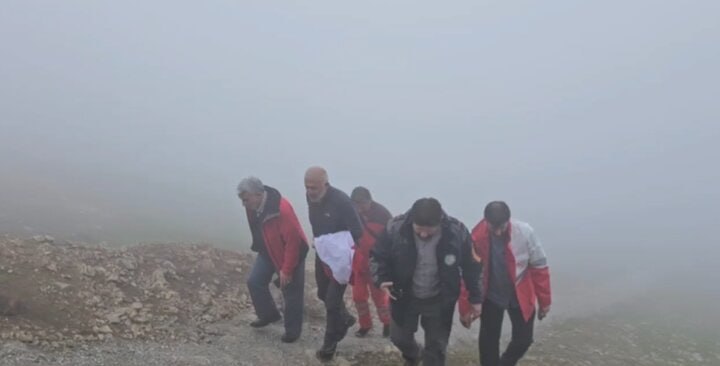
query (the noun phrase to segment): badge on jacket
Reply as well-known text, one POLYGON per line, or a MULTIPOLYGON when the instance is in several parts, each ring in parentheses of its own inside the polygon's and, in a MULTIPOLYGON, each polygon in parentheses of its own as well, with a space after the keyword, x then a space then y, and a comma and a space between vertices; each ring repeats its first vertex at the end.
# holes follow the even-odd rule
POLYGON ((444 259, 444 263, 448 266, 451 266, 455 264, 456 260, 456 256, 453 254, 447 254, 444 259))

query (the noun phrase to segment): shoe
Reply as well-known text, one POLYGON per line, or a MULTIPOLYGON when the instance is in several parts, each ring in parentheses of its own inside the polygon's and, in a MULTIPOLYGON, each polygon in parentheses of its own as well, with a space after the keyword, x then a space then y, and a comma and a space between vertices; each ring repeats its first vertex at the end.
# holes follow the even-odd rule
POLYGON ((390 325, 384 325, 383 328, 382 336, 385 338, 391 337, 390 336, 390 325))
POLYGON ((403 365, 406 366, 418 366, 420 365, 420 361, 419 359, 417 360, 405 360, 405 361, 403 365))
POLYGON ((372 328, 360 328, 355 334, 355 336, 359 338, 363 338, 366 337, 371 329, 372 328))
POLYGON ((250 323, 250 326, 254 328, 261 328, 273 323, 274 323, 280 320, 281 318, 279 315, 278 317, 270 319, 262 320, 264 319, 258 319, 250 323))
POLYGON ((353 327, 356 323, 356 319, 354 317, 350 316, 346 319, 345 327, 346 325, 346 327, 342 334, 340 338, 340 340, 344 339, 347 334, 348 330, 353 327))
POLYGON ((281 337, 281 341, 284 343, 293 343, 299 339, 299 335, 297 336, 291 336, 286 333, 281 337))
POLYGON ((333 360, 335 353, 335 346, 331 347, 327 347, 323 346, 320 350, 316 351, 316 358, 322 362, 328 362, 333 360))

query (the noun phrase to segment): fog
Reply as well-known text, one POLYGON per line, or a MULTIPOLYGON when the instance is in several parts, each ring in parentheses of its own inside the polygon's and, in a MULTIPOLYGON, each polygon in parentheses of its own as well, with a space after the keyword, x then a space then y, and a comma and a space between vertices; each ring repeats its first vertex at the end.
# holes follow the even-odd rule
POLYGON ((327 167, 332 184, 348 192, 356 185, 364 185, 395 214, 405 211, 417 197, 436 196, 448 212, 473 227, 488 200, 506 199, 515 217, 532 223, 542 240, 561 287, 574 281, 613 278, 643 286, 682 271, 693 281, 681 284, 718 291, 715 264, 720 253, 715 225, 719 217, 720 96, 720 3, 711 0, 680 2, 637 1, 561 2, 387 2, 287 4, 260 2, 55 2, 5 1, 0 17, 0 231, 19 235, 50 234, 62 238, 119 245, 157 241, 206 242, 233 249, 248 248, 249 238, 244 212, 234 187, 245 176, 256 175, 288 197, 308 228, 302 174, 310 164, 327 167))

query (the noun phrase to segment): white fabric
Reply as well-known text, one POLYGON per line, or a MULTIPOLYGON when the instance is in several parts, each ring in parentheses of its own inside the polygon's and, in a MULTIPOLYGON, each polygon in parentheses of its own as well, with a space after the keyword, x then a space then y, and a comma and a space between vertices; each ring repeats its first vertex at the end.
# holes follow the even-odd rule
POLYGON ((339 283, 344 285, 348 283, 352 272, 352 263, 354 252, 354 241, 349 231, 342 231, 336 233, 323 235, 314 239, 314 246, 321 260, 330 268, 334 278, 339 283))

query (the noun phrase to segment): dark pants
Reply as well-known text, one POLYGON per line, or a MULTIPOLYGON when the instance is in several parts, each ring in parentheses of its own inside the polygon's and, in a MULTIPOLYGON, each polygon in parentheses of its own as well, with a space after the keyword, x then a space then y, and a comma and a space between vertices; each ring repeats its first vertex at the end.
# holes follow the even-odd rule
MULTIPOLYGON (((273 276, 276 272, 274 265, 269 257, 264 254, 259 254, 256 259, 250 274, 247 284, 256 313, 259 319, 263 320, 276 319, 280 317, 277 307, 269 289, 269 285, 273 276)), ((300 335, 302 330, 304 303, 304 289, 305 261, 301 258, 293 274, 292 280, 287 286, 282 289, 285 304, 284 311, 284 322, 286 334, 291 337, 296 337, 300 335)))
POLYGON ((418 319, 425 333, 425 344, 422 354, 423 365, 430 366, 441 366, 446 364, 446 351, 451 330, 455 303, 446 304, 440 296, 429 300, 415 299, 410 299, 406 310, 401 313, 402 319, 393 319, 391 323, 391 339, 394 345, 399 349, 406 360, 414 361, 421 357, 420 348, 415 339, 415 334, 418 328, 418 319))
POLYGON ((483 366, 515 366, 527 351, 533 342, 533 331, 535 314, 526 322, 519 308, 511 308, 507 309, 512 325, 512 336, 511 341, 506 350, 500 358, 499 353, 499 342, 501 334, 504 314, 506 310, 490 301, 485 301, 483 305, 483 309, 481 317, 481 325, 479 339, 480 363, 483 366))
POLYGON ((323 349, 329 351, 334 351, 337 344, 346 336, 352 317, 345 306, 344 295, 347 285, 342 285, 326 274, 320 259, 316 255, 315 273, 318 289, 318 298, 324 302, 326 309, 326 327, 324 339, 323 349))

